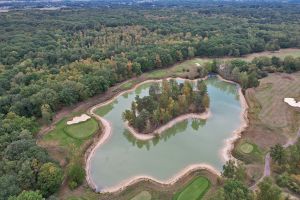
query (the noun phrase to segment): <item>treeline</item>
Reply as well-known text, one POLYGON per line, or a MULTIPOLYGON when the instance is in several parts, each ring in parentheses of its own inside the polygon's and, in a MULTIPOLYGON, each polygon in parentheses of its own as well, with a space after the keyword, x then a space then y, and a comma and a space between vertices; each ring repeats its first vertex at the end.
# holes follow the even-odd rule
POLYGON ((149 95, 142 98, 136 95, 135 101, 132 102, 131 106, 131 110, 126 110, 123 114, 123 119, 127 121, 129 125, 133 127, 142 133, 147 133, 152 132, 156 128, 166 123, 176 117, 182 114, 191 113, 200 113, 205 111, 205 109, 209 107, 209 98, 207 92, 207 88, 204 81, 198 81, 196 87, 198 89, 193 89, 193 85, 190 81, 186 81, 182 84, 178 84, 176 80, 172 79, 168 81, 164 79, 161 86, 157 83, 151 85, 149 91, 149 95))
POLYGON ((218 66, 216 70, 217 72, 227 79, 232 80, 241 84, 242 88, 245 89, 253 87, 257 87, 259 84, 259 79, 265 77, 268 73, 279 72, 283 72, 290 73, 295 72, 300 70, 300 57, 295 58, 291 56, 287 56, 283 59, 274 56, 272 57, 255 57, 252 61, 248 62, 244 60, 238 59, 222 62, 217 63, 213 65, 209 63, 207 69, 214 69, 214 65, 218 66))
POLYGON ((282 146, 278 144, 271 148, 270 154, 272 158, 273 165, 272 166, 273 171, 276 173, 276 183, 281 187, 289 189, 290 191, 299 195, 300 193, 300 169, 299 165, 300 161, 300 140, 299 140, 295 143, 297 144, 292 145, 287 148, 285 148, 282 146))

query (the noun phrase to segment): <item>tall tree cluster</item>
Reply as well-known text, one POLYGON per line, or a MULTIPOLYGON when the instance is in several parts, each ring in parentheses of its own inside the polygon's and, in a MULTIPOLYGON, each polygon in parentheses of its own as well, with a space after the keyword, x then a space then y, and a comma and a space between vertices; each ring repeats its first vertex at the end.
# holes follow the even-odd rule
POLYGON ((284 59, 275 56, 271 57, 261 56, 263 57, 256 57, 251 61, 247 61, 240 59, 234 59, 229 61, 225 61, 217 63, 218 67, 216 71, 224 77, 235 82, 240 83, 243 89, 245 89, 253 87, 257 87, 259 84, 259 79, 265 77, 268 73, 281 72, 290 73, 300 71, 300 57, 287 56, 283 58, 284 59))
POLYGON ((207 88, 203 80, 197 81, 196 89, 193 88, 193 84, 189 81, 186 81, 182 84, 178 84, 176 80, 172 79, 168 81, 163 79, 161 86, 157 83, 151 85, 149 91, 149 96, 141 98, 137 95, 134 102, 132 102, 131 110, 126 110, 123 114, 123 119, 127 121, 132 126, 140 132, 144 133, 148 133, 152 131, 159 126, 164 124, 176 117, 182 114, 191 113, 200 113, 205 111, 205 109, 209 107, 209 98, 207 92, 207 88))

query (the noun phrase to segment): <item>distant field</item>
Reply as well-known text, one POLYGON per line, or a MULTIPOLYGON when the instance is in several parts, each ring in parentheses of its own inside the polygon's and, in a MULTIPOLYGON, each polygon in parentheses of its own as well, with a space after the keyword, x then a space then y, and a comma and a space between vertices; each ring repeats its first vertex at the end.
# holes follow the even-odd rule
POLYGON ((195 77, 197 74, 197 68, 206 62, 210 62, 213 60, 211 59, 207 59, 197 58, 193 58, 195 59, 188 60, 178 64, 175 64, 173 67, 164 69, 156 70, 152 72, 150 72, 146 74, 147 78, 152 79, 156 79, 160 78, 176 76, 175 77, 191 78, 195 78, 195 77))
POLYGON ((274 56, 281 57, 279 58, 284 58, 286 56, 290 56, 299 57, 300 55, 300 49, 296 49, 290 48, 288 49, 282 49, 279 51, 272 52, 268 51, 257 53, 250 54, 244 57, 247 60, 251 60, 256 57, 263 56, 271 57, 274 56))
POLYGON ((204 177, 198 177, 195 179, 189 184, 185 187, 179 192, 175 194, 174 199, 175 200, 198 200, 202 198, 205 193, 206 193, 210 186, 210 183, 208 179, 204 177))
MULTIPOLYGON (((155 79, 173 76, 187 78, 195 78, 195 75, 197 75, 197 68, 202 65, 206 62, 212 62, 213 58, 193 58, 195 59, 188 60, 178 64, 175 64, 173 67, 164 69, 156 70, 146 73, 146 77, 150 79, 155 79)), ((224 61, 234 59, 243 59, 249 61, 250 61, 256 57, 262 56, 266 56, 270 57, 275 56, 282 58, 289 55, 289 56, 300 57, 300 49, 294 49, 288 48, 290 49, 282 49, 279 51, 272 52, 268 51, 257 53, 250 54, 243 57, 229 57, 217 58, 218 60, 222 60, 224 61)), ((124 88, 126 85, 128 84, 124 84, 124 88)))

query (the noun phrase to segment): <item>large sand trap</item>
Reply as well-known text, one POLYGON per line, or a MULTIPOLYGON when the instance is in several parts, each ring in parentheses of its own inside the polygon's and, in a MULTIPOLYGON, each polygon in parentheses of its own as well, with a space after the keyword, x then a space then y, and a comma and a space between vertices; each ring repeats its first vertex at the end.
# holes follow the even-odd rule
POLYGON ((67 122, 67 125, 77 124, 78 123, 86 121, 91 118, 91 117, 86 114, 82 114, 81 116, 74 117, 73 119, 67 122))
POLYGON ((293 98, 284 98, 284 102, 285 102, 291 106, 294 107, 299 107, 300 109, 300 100, 299 102, 295 102, 297 101, 293 98))

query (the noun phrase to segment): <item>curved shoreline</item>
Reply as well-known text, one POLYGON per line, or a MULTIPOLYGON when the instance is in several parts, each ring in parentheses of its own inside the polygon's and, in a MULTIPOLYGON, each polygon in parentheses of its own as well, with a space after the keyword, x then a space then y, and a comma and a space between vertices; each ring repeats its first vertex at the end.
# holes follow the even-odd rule
POLYGON ((190 119, 208 119, 211 115, 211 114, 210 110, 206 110, 205 112, 199 114, 193 113, 192 113, 181 115, 173 119, 167 123, 161 126, 150 133, 146 134, 144 134, 140 133, 133 128, 133 127, 128 124, 128 122, 125 122, 125 128, 129 130, 130 134, 132 134, 136 139, 144 141, 150 140, 156 137, 156 136, 160 136, 164 131, 172 127, 176 124, 185 120, 190 119))
MULTIPOLYGON (((94 106, 88 110, 88 114, 93 116, 102 123, 102 133, 103 133, 98 142, 90 147, 91 150, 85 153, 90 153, 86 157, 86 170, 87 174, 86 178, 88 185, 92 188, 97 192, 107 192, 111 193, 124 190, 130 185, 139 182, 143 180, 152 180, 159 183, 163 185, 169 185, 174 183, 182 177, 186 175, 195 170, 205 169, 219 176, 220 172, 210 165, 205 163, 199 164, 193 164, 188 166, 172 177, 168 180, 164 181, 160 181, 150 176, 140 175, 142 176, 135 176, 123 181, 114 187, 110 187, 103 189, 99 191, 97 186, 91 177, 90 162, 97 148, 108 140, 112 133, 112 128, 110 124, 107 120, 93 112, 103 106, 107 105, 111 103, 117 98, 125 93, 129 93, 133 91, 140 86, 147 83, 156 82, 160 82, 163 80, 159 80, 148 80, 135 85, 133 88, 122 92, 115 96, 111 99, 107 101, 94 106)), ((234 147, 234 141, 241 137, 241 133, 248 125, 247 113, 248 107, 246 100, 238 83, 224 79, 219 75, 217 75, 217 78, 223 81, 231 83, 238 85, 240 103, 242 108, 241 117, 242 120, 241 125, 237 130, 233 131, 232 136, 225 141, 225 145, 221 150, 221 157, 226 161, 232 158, 231 152, 234 147)), ((191 113, 183 116, 178 116, 181 120, 186 119, 190 118, 191 113)), ((152 139, 150 138, 140 138, 138 135, 137 139, 142 140, 147 140, 152 139)), ((188 80, 182 78, 167 78, 170 79, 175 79, 188 80)), ((206 114, 208 118, 211 114, 209 111, 206 114)), ((195 80, 189 80, 192 81, 202 80, 201 79, 197 79, 195 80)), ((203 81, 209 77, 206 77, 202 79, 203 81)), ((129 131, 135 136, 134 132, 129 131)), ((176 121, 173 125, 177 123, 180 121, 176 121)), ((156 135, 152 135, 153 138, 156 135)), ((175 119, 180 120, 180 119, 175 118, 175 119)), ((166 127, 164 125, 162 128, 166 127)))
POLYGON ((239 128, 234 131, 233 132, 231 137, 225 140, 224 144, 225 142, 224 148, 221 149, 221 157, 226 161, 231 159, 238 160, 234 158, 231 153, 234 148, 234 142, 239 139, 241 138, 242 134, 243 131, 247 128, 249 123, 248 116, 248 109, 249 107, 246 100, 244 95, 242 92, 241 86, 237 83, 233 81, 225 79, 220 75, 218 73, 217 77, 222 81, 237 85, 238 87, 239 100, 241 105, 242 111, 240 116, 241 120, 241 124, 240 124, 239 128))

